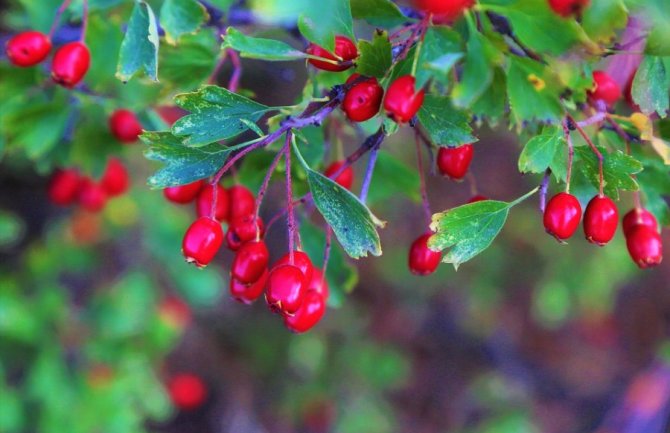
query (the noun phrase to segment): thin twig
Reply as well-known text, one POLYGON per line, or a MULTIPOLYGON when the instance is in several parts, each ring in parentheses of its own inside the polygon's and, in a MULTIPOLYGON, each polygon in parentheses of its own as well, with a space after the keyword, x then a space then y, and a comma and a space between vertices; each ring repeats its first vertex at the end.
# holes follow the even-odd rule
POLYGON ((72 0, 64 0, 61 4, 57 10, 55 14, 53 23, 48 35, 49 39, 53 39, 53 36, 60 22, 62 15, 69 6, 72 0))
POLYGON ((285 157, 286 179, 286 184, 287 206, 288 211, 287 220, 288 243, 289 255, 289 262, 292 266, 294 263, 294 254, 295 232, 295 223, 294 210, 292 186, 291 173, 291 147, 290 145, 292 137, 292 133, 290 129, 286 134, 286 140, 284 148, 285 157))
POLYGON ((570 114, 566 114, 567 118, 574 126, 587 143, 596 156, 598 160, 599 170, 599 196, 604 196, 604 158, 601 152, 599 151, 590 138, 583 129, 574 119, 570 114))

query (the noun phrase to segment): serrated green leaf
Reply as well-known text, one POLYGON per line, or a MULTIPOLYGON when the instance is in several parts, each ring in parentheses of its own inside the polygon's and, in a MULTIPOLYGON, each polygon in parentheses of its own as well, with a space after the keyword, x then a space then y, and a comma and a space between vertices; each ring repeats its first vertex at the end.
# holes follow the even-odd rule
POLYGON ((417 61, 416 75, 416 87, 420 88, 424 86, 426 82, 433 78, 442 83, 448 83, 448 73, 451 67, 462 55, 461 43, 459 34, 449 28, 441 26, 430 27, 426 32, 417 61))
POLYGON ((362 19, 375 26, 387 27, 392 27, 410 21, 400 10, 397 5, 390 0, 351 0, 351 9, 353 18, 362 19))
POLYGON ((138 72, 143 71, 150 78, 157 82, 159 39, 156 18, 149 4, 141 0, 137 0, 129 21, 125 36, 122 42, 117 66, 116 77, 125 83, 129 80, 138 72))
POLYGON ((610 40, 616 36, 616 31, 625 27, 628 19, 628 12, 623 0, 591 0, 588 6, 582 16, 582 27, 592 40, 605 42, 610 40))
POLYGON ((559 91, 556 85, 555 80, 545 66, 531 60, 523 58, 510 58, 510 62, 507 72, 507 89, 512 113, 517 124, 527 121, 537 120, 542 121, 558 121, 563 113, 559 98, 559 91))
POLYGON ((500 119, 504 116, 506 104, 506 84, 504 71, 496 67, 494 74, 494 78, 490 85, 475 102, 471 108, 473 114, 479 118, 485 118, 493 126, 497 124, 500 119))
POLYGON ((454 146, 477 141, 477 138, 472 135, 472 129, 469 124, 469 119, 466 114, 456 109, 451 105, 450 98, 446 96, 426 95, 424 102, 418 114, 419 120, 430 136, 435 143, 441 146, 454 146))
POLYGON ((520 172, 525 173, 529 172, 534 173, 543 173, 547 168, 551 166, 556 157, 557 153, 565 151, 567 145, 562 128, 558 127, 551 127, 546 129, 541 134, 532 138, 525 146, 519 157, 518 166, 520 172))
POLYGON ((229 48, 239 51, 241 56, 247 58, 259 59, 267 61, 288 61, 308 58, 306 54, 281 41, 271 39, 251 37, 244 34, 232 27, 229 27, 224 37, 222 49, 229 48))
POLYGON ((165 32, 166 41, 172 45, 176 45, 182 35, 196 33, 200 28, 209 18, 207 11, 204 6, 195 0, 165 0, 161 6, 160 17, 160 22, 165 32))
POLYGON ((451 95, 455 106, 464 108, 472 105, 484 92, 491 85, 494 75, 494 70, 490 62, 484 49, 485 39, 479 32, 471 32, 470 36, 466 45, 465 62, 464 62, 462 78, 454 87, 451 95))
POLYGON ((663 57, 649 56, 645 56, 639 66, 634 78, 631 91, 634 102, 638 105, 644 114, 649 115, 655 112, 661 117, 665 117, 670 107, 670 72, 666 68, 663 57))
POLYGON ((388 37, 388 33, 384 31, 378 31, 374 33, 372 42, 364 40, 360 40, 358 46, 360 55, 357 61, 357 67, 356 72, 362 75, 370 76, 380 78, 384 77, 390 68, 392 61, 391 44, 388 37))
MULTIPOLYGON (((605 147, 598 147, 599 151, 604 155, 604 191, 606 195, 614 199, 619 199, 619 190, 634 191, 639 189, 638 182, 632 177, 643 169, 642 164, 634 158, 618 150, 607 154, 605 147)), ((598 188, 599 182, 598 159, 590 148, 585 146, 575 147, 575 155, 579 157, 580 168, 584 174, 589 180, 594 187, 598 188)))
POLYGON ((342 35, 354 39, 353 28, 353 23, 349 0, 320 0, 318 1, 310 1, 305 7, 298 20, 298 27, 302 35, 308 40, 332 52, 335 47, 335 36, 342 35))
POLYGON ((167 45, 160 51, 161 77, 162 83, 171 89, 183 91, 190 91, 199 87, 201 83, 206 82, 214 70, 216 65, 219 45, 213 32, 203 30, 195 35, 186 35, 181 38, 178 47, 167 45))

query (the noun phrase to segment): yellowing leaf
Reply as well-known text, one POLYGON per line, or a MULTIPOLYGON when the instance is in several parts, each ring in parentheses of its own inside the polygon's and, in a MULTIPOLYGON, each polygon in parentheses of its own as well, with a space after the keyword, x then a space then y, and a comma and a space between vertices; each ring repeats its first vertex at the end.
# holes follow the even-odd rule
POLYGON ((638 112, 631 115, 630 119, 633 124, 641 133, 640 138, 643 140, 648 141, 654 139, 653 129, 653 125, 649 117, 643 114, 638 112))
POLYGON ((665 141, 659 138, 655 137, 651 137, 650 144, 651 142, 652 147, 659 155, 662 158, 665 165, 670 165, 670 145, 665 141))

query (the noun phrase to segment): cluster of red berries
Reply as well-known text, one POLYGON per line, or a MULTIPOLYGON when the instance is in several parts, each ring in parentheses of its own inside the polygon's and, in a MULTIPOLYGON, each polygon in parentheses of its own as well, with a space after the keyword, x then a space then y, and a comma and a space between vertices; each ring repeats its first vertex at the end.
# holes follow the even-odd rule
POLYGON ((51 202, 57 205, 66 206, 77 204, 88 211, 95 212, 101 211, 105 206, 109 198, 121 195, 129 189, 130 179, 126 168, 120 160, 112 157, 108 162, 102 177, 97 181, 90 177, 81 175, 78 170, 73 168, 59 169, 53 173, 48 186, 48 196, 51 202))
MULTIPOLYGON (((51 76, 54 82, 68 88, 76 86, 84 77, 90 67, 90 53, 88 48, 83 42, 75 41, 64 44, 57 49, 51 62, 51 76)), ((45 60, 51 51, 52 45, 49 36, 37 31, 25 31, 14 36, 7 42, 6 49, 7 58, 15 65, 21 67, 28 67, 36 65, 45 60)))

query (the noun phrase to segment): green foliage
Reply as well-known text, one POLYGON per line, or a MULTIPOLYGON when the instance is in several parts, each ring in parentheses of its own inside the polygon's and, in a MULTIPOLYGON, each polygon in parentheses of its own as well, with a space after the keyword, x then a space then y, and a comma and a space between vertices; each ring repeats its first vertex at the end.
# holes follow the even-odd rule
POLYGON ((202 25, 209 17, 204 6, 195 0, 165 0, 161 6, 160 15, 160 22, 166 33, 166 40, 169 44, 176 45, 182 35, 196 33, 202 25))
MULTIPOLYGON (((630 156, 618 151, 607 153, 604 148, 599 147, 600 152, 604 154, 604 191, 606 195, 614 199, 619 199, 619 190, 632 191, 636 191, 640 188, 634 177, 635 174, 640 172, 643 168, 639 161, 630 156)), ((599 186, 599 180, 598 159, 592 150, 587 147, 577 147, 574 152, 581 160, 581 167, 584 174, 595 188, 599 186)))
POLYGON ((362 19, 375 26, 390 27, 404 23, 408 20, 402 13, 396 4, 389 0, 351 0, 351 11, 354 19, 362 19))
POLYGON ((324 0, 317 2, 310 2, 306 4, 298 20, 298 26, 303 36, 308 40, 332 52, 335 46, 335 36, 342 35, 353 38, 353 24, 351 10, 349 1, 345 0, 324 0), (323 17, 329 17, 325 21, 323 17))
POLYGON ((295 49, 289 45, 283 42, 275 40, 262 38, 256 38, 245 35, 241 32, 230 26, 226 32, 222 48, 230 48, 240 52, 241 57, 268 60, 285 61, 303 59, 308 56, 304 53, 295 49))
POLYGON ((158 61, 159 39, 156 18, 150 5, 142 0, 138 0, 135 4, 132 14, 128 23, 128 28, 122 43, 115 77, 126 83, 138 72, 143 71, 147 76, 155 81, 158 81, 158 61))
POLYGON ((469 124, 467 116, 462 112, 457 110, 452 106, 449 98, 445 96, 430 95, 426 95, 424 102, 418 114, 419 120, 433 141, 440 146, 457 146, 462 144, 471 143, 478 140, 472 134, 472 130, 469 124))
POLYGON ((532 138, 525 146, 519 157, 518 166, 520 172, 525 173, 543 173, 548 167, 555 171, 560 171, 562 167, 561 155, 566 152, 567 145, 562 128, 558 127, 547 128, 543 133, 532 138))
POLYGON ((363 75, 381 78, 385 76, 392 64, 391 45, 388 37, 388 33, 384 31, 376 31, 371 42, 360 40, 358 46, 360 55, 357 61, 357 73, 363 75))
POLYGON ((642 61, 636 73, 633 81, 631 93, 634 101, 640 108, 643 113, 649 115, 655 112, 661 117, 665 117, 670 107, 670 72, 668 68, 670 65, 670 57, 645 56, 642 61))

